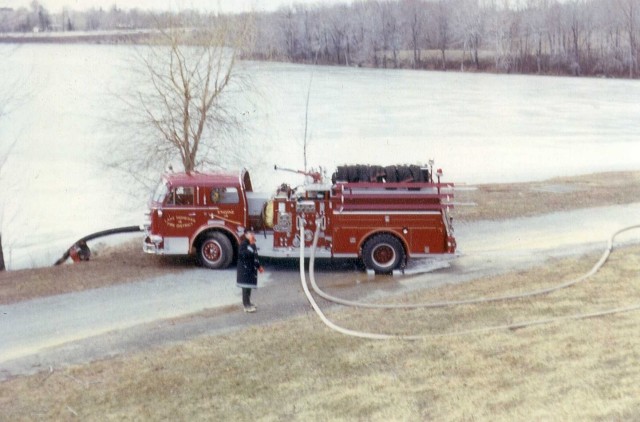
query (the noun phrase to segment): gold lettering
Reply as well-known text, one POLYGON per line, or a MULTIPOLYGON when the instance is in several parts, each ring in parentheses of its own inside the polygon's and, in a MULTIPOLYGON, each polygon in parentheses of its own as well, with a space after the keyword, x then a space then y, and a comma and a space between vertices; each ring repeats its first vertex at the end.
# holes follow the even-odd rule
POLYGON ((172 216, 167 218, 165 222, 167 226, 180 229, 192 227, 196 223, 196 219, 192 217, 184 216, 172 216))

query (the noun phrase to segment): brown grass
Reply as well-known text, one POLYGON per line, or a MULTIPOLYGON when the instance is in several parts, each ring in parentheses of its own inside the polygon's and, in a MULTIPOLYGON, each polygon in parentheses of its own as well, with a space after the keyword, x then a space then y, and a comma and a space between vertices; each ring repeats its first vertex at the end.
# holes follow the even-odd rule
MULTIPOLYGON (((569 421, 640 420, 640 338, 637 334, 640 312, 565 322, 517 330, 460 336, 439 336, 454 331, 589 312, 640 303, 640 246, 617 249, 603 270, 587 282, 544 297, 504 303, 429 310, 372 310, 338 309, 328 313, 331 319, 352 329, 390 333, 423 334, 430 336, 421 341, 370 341, 346 337, 330 331, 312 314, 272 325, 256 327, 224 336, 205 337, 189 342, 70 368, 58 368, 31 376, 15 378, 0 384, 0 420, 306 420, 324 420, 569 421)), ((500 218, 591 206, 637 201, 639 173, 620 173, 613 175, 589 176, 507 187, 488 185, 468 194, 479 206, 457 210, 459 219, 500 218), (568 185, 578 190, 562 194, 545 191, 551 185, 568 185), (508 199, 512 209, 502 210, 508 199)), ((597 255, 552 262, 542 268, 478 280, 462 285, 446 286, 397 298, 401 301, 418 302, 519 292, 547 287, 590 270, 597 255)), ((86 271, 80 264, 54 271, 86 271)))
POLYGON ((455 217, 463 221, 470 221, 484 219, 500 220, 510 218, 528 216, 608 205, 625 204, 639 201, 640 195, 640 172, 613 172, 572 177, 556 178, 540 182, 477 185, 477 190, 467 190, 459 189, 455 194, 455 201, 465 203, 476 203, 476 206, 460 206, 455 209, 455 217))
MULTIPOLYGON (((7 420, 65 420, 77 416, 82 420, 442 420, 466 421, 557 420, 637 420, 640 416, 640 387, 637 382, 640 377, 640 339, 637 335, 640 312, 561 323, 525 329, 464 336, 438 337, 441 333, 496 324, 595 311, 640 302, 640 247, 633 247, 614 252, 608 265, 589 282, 540 298, 505 303, 444 309, 403 311, 339 310, 328 313, 332 319, 349 327, 368 331, 436 335, 421 341, 368 341, 343 336, 328 330, 313 314, 273 325, 252 328, 225 337, 206 337, 183 344, 95 363, 6 381, 0 385, 0 405, 7 420)), ((401 298, 408 302, 483 295, 545 287, 588 270, 597 257, 591 256, 559 261, 544 268, 420 292, 401 298)))
POLYGON ((94 253, 90 261, 77 264, 35 269, 0 272, 0 305, 28 299, 97 288, 112 285, 138 281, 150 277, 181 271, 194 265, 193 260, 182 258, 162 258, 142 253, 141 240, 135 240, 116 246, 106 247, 98 253, 94 253))

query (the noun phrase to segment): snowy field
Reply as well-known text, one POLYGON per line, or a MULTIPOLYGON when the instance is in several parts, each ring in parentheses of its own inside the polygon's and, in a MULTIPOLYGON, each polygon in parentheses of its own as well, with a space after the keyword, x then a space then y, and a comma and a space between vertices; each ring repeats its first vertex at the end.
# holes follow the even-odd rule
MULTIPOLYGON (((273 165, 302 169, 306 95, 311 80, 308 129, 310 165, 328 168, 347 163, 391 164, 402 163, 423 163, 432 157, 444 171, 446 181, 466 184, 539 180, 551 177, 614 170, 636 170, 640 168, 640 89, 639 81, 428 72, 319 67, 271 63, 241 63, 242 70, 250 76, 254 87, 253 100, 242 115, 248 129, 241 142, 247 143, 246 161, 258 190, 270 191, 282 181, 297 182, 294 176, 273 171, 273 165)), ((0 119, 0 155, 12 142, 16 143, 0 173, 0 223, 6 261, 10 269, 50 265, 78 238, 98 230, 141 223, 148 195, 147 191, 130 198, 119 174, 104 166, 105 147, 115 138, 107 116, 112 116, 117 94, 127 86, 130 47, 83 45, 0 45, 0 85, 22 83, 31 92, 10 115, 0 119)))

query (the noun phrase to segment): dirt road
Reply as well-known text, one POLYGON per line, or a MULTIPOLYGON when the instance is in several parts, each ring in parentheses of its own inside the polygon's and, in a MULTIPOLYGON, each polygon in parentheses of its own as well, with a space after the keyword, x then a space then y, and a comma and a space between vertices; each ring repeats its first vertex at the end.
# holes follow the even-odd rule
MULTIPOLYGON (((235 270, 213 271, 198 268, 176 275, 163 276, 134 283, 32 300, 0 306, 0 380, 10 377, 93 360, 137 350, 179 342, 196 336, 225 334, 250 325, 266 324, 311 311, 302 292, 298 275, 297 262, 267 262, 267 272, 261 279, 261 288, 253 295, 260 311, 253 315, 243 314, 240 305, 240 290, 235 287, 235 270)), ((370 276, 355 269, 354 263, 349 261, 318 265, 317 281, 334 294, 352 298, 379 298, 387 295, 449 283, 458 283, 485 276, 540 265, 551 258, 575 255, 604 248, 608 236, 617 229, 640 222, 640 202, 632 205, 604 207, 493 222, 485 221, 455 225, 459 249, 463 255, 441 270, 424 273, 435 266, 431 262, 414 261, 405 275, 396 277, 370 276)), ((635 232, 620 239, 624 242, 640 242, 635 232)))

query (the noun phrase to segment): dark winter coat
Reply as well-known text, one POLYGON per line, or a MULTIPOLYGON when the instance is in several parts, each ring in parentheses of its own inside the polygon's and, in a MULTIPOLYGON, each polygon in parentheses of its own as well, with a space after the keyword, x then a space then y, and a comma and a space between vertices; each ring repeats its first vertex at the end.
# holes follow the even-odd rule
POLYGON ((237 286, 243 288, 257 288, 257 275, 260 264, 256 246, 255 245, 251 245, 247 239, 243 239, 239 247, 237 265, 237 286))

